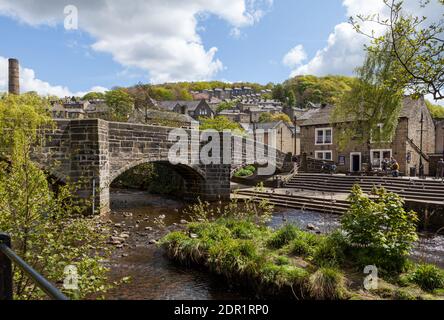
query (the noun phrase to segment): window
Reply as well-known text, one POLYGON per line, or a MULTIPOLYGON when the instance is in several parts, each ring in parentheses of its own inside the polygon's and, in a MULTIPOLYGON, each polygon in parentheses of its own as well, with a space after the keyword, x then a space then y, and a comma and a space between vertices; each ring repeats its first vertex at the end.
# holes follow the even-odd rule
POLYGON ((316 129, 315 134, 316 138, 315 139, 315 144, 318 145, 327 145, 332 144, 333 137, 332 133, 333 129, 331 128, 318 128, 320 129, 316 129))
POLYGON ((392 150, 388 149, 386 150, 371 150, 371 159, 372 167, 375 168, 382 168, 382 160, 386 159, 389 160, 392 156, 392 150))
POLYGON ((330 160, 330 162, 333 158, 332 155, 332 151, 316 151, 315 154, 316 159, 323 160, 330 160))
POLYGON ((371 141, 371 143, 380 142, 391 142, 391 139, 385 140, 384 139, 384 125, 383 123, 379 123, 378 125, 377 123, 377 128, 373 130, 372 130, 370 139, 371 141))

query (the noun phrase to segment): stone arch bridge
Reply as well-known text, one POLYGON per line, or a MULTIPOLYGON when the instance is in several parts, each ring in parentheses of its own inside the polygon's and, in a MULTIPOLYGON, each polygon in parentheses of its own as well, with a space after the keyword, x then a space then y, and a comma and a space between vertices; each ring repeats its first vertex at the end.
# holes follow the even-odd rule
MULTIPOLYGON (((230 163, 215 163, 205 164, 199 161, 195 163, 173 164, 168 160, 169 150, 176 142, 169 139, 169 134, 174 128, 137 124, 112 122, 96 119, 84 120, 57 120, 55 129, 45 132, 44 146, 34 153, 34 157, 49 173, 62 181, 69 179, 74 182, 80 181, 79 197, 94 199, 94 213, 103 213, 110 210, 110 185, 119 175, 140 164, 152 162, 162 163, 169 166, 182 176, 185 183, 185 198, 195 199, 200 198, 208 201, 229 199, 230 193, 230 174, 233 168, 242 164, 256 163, 255 154, 250 148, 246 138, 239 138, 229 135, 229 144, 224 139, 220 146, 220 154, 226 153, 231 159, 230 163)), ((288 156, 279 151, 260 143, 253 143, 254 148, 266 155, 271 154, 275 155, 269 163, 279 169, 283 168, 288 156)), ((200 143, 198 153, 202 149, 205 143, 200 143)), ((190 147, 189 160, 193 151, 190 147)), ((192 131, 186 130, 191 135, 192 131)))

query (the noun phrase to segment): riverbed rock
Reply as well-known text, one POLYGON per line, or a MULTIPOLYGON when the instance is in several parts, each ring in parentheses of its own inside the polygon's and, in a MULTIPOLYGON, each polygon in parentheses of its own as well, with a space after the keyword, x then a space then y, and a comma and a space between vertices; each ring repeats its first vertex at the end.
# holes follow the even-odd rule
POLYGON ((151 245, 157 244, 157 241, 155 239, 151 239, 149 242, 150 246, 151 245))
POLYGON ((312 230, 313 231, 317 229, 316 226, 315 226, 312 224, 308 224, 307 226, 307 230, 312 230))
POLYGON ((130 236, 128 232, 124 232, 120 234, 119 237, 123 239, 126 239, 130 237, 130 236))
POLYGON ((122 228, 122 224, 121 223, 117 223, 113 225, 115 226, 114 227, 118 228, 122 228))
POLYGON ((195 239, 199 238, 200 237, 196 234, 192 233, 190 234, 190 238, 195 239))
POLYGON ((118 245, 123 243, 124 241, 125 243, 125 238, 121 237, 113 236, 111 236, 109 241, 108 242, 109 244, 118 245))
POLYGON ((154 230, 153 229, 152 227, 145 227, 145 230, 150 231, 154 230))
POLYGON ((188 221, 184 219, 183 219, 179 221, 181 222, 179 223, 184 224, 188 224, 188 221))

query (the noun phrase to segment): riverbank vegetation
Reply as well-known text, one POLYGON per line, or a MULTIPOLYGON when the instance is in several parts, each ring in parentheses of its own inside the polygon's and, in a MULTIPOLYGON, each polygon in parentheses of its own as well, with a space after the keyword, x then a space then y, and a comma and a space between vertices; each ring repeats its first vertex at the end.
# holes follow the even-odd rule
MULTIPOLYGON (((31 156, 31 152, 37 152, 42 142, 39 132, 44 129, 50 130, 53 124, 45 109, 47 101, 33 94, 26 94, 21 96, 5 95, 0 100, 0 231, 11 235, 13 250, 34 269, 62 289, 63 282, 69 274, 65 273, 65 267, 72 266, 76 268, 78 278, 72 277, 72 285, 77 285, 78 289, 64 291, 69 297, 80 299, 93 294, 98 296, 112 286, 107 279, 108 269, 103 266, 102 262, 108 255, 106 243, 108 229, 95 218, 87 218, 82 214, 89 202, 77 201, 75 195, 78 186, 69 183, 59 184, 57 188, 52 188, 52 182, 31 156)), ((22 271, 14 266, 13 274, 14 280, 14 299, 42 299, 46 297, 22 271)))
POLYGON ((443 271, 431 265, 418 265, 408 259, 408 254, 416 238, 416 214, 403 210, 402 201, 397 195, 380 190, 374 198, 370 199, 356 186, 351 196, 354 203, 347 214, 343 217, 340 229, 328 235, 321 235, 308 232, 290 224, 286 224, 278 229, 274 230, 267 226, 273 209, 267 201, 248 200, 244 203, 239 203, 235 200, 228 205, 215 209, 207 204, 201 203, 192 207, 190 212, 195 218, 184 230, 172 232, 163 238, 160 243, 170 258, 182 264, 205 269, 212 273, 224 277, 232 284, 237 284, 260 298, 286 298, 326 300, 333 299, 427 299, 444 298, 443 271), (363 287, 364 280, 367 275, 363 273, 364 267, 374 264, 377 268, 379 279, 377 288, 367 291, 363 287))

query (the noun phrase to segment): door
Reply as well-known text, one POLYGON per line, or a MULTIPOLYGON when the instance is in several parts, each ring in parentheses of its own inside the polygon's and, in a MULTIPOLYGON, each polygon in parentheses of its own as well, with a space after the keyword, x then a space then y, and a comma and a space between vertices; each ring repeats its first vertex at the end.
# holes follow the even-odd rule
POLYGON ((351 162, 350 160, 351 168, 351 172, 357 172, 361 171, 361 154, 359 153, 352 153, 351 156, 351 162))

